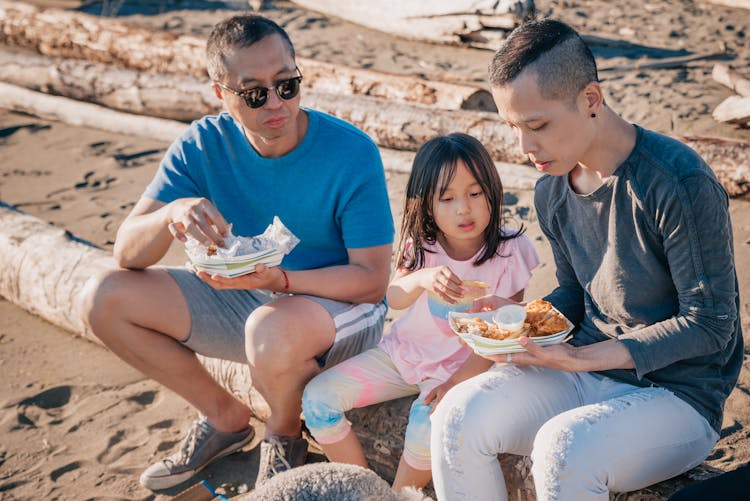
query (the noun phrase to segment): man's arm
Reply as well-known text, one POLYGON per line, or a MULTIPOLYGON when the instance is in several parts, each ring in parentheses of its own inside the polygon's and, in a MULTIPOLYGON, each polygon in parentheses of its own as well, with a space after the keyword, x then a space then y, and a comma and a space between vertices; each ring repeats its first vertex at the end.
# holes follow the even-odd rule
POLYGON ((255 272, 234 278, 230 278, 199 272, 198 276, 216 289, 251 289, 260 288, 280 292, 312 295, 340 301, 356 303, 378 303, 384 298, 389 279, 392 244, 360 249, 348 249, 349 264, 310 270, 282 271, 280 267, 268 268, 259 264, 255 272))
POLYGON ((188 233, 206 245, 213 243, 221 244, 228 227, 223 218, 208 200, 201 198, 185 198, 176 200, 168 204, 148 197, 142 197, 123 222, 118 231, 113 252, 118 265, 125 268, 142 269, 154 264, 164 256, 174 238, 184 242, 188 233))

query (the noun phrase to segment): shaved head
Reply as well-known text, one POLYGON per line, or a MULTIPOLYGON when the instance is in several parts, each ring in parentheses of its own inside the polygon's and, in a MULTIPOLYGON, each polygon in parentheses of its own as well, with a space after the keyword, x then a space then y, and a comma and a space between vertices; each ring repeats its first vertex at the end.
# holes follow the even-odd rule
POLYGON ((598 82, 598 78, 595 60, 589 48, 577 33, 569 26, 561 22, 549 19, 544 19, 525 23, 514 30, 496 53, 489 67, 490 86, 499 87, 512 83, 525 69, 535 74, 541 96, 547 99, 574 101, 582 89, 592 82, 598 82))

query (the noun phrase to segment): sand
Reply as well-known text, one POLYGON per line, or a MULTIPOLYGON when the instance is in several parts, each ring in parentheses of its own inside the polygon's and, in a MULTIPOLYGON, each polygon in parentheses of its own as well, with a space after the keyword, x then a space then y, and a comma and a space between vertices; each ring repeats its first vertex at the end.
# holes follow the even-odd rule
MULTIPOLYGON (((102 347, 73 336, 0 299, 0 499, 168 499, 190 484, 154 494, 138 485, 137 477, 147 464, 173 450, 195 414, 179 397, 140 375, 102 347)), ((111 249, 117 227, 153 174, 167 145, 163 142, 76 127, 0 110, 0 199, 106 249, 111 249)), ((626 0, 613 7, 603 0, 536 2, 540 12, 568 21, 586 34, 624 41, 638 41, 623 47, 592 47, 601 67, 631 65, 640 58, 714 52, 724 47, 732 57, 725 61, 738 68, 747 67, 750 57, 746 39, 750 12, 695 2, 626 0)), ((407 74, 421 74, 446 80, 467 81, 483 86, 491 52, 402 40, 279 1, 266 3, 262 12, 281 22, 289 31, 300 55, 344 64, 407 74)), ((713 60, 702 60, 675 69, 601 72, 609 103, 629 120, 671 135, 693 134, 750 139, 749 131, 714 122, 709 114, 718 103, 732 93, 710 79, 713 60)), ((185 1, 127 1, 118 9, 122 21, 205 36, 214 22, 230 14, 227 8, 245 8, 245 2, 185 1)), ((750 460, 750 376, 746 368, 728 402, 721 439, 709 457, 710 465, 728 470, 750 460)), ((526 293, 530 299, 546 293, 554 282, 554 266, 548 246, 540 233, 528 191, 509 190, 506 201, 511 215, 526 226, 543 259, 526 293)), ((258 461, 257 438, 248 448, 209 467, 199 476, 231 495, 253 487, 258 461)), ((731 201, 744 330, 750 333, 750 201, 731 201)), ((399 221, 406 175, 387 173, 395 221, 399 221)), ((96 15, 120 2, 49 1, 35 3, 73 8, 85 4, 84 10, 96 15)), ((180 265, 186 258, 176 245, 163 262, 180 265)))

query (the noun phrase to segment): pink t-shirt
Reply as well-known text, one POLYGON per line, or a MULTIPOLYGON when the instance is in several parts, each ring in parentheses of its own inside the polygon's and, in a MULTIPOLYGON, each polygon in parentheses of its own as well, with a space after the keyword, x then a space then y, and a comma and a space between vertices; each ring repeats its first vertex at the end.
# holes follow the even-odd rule
MULTIPOLYGON (((470 308, 471 300, 458 304, 448 304, 435 295, 425 291, 401 318, 392 325, 390 332, 379 344, 390 356, 406 383, 416 384, 427 379, 447 380, 463 363, 471 352, 450 329, 447 318, 450 311, 464 311, 470 308)), ((539 263, 539 258, 530 240, 524 234, 514 239, 503 242, 499 254, 478 267, 473 264, 483 249, 467 261, 458 261, 450 258, 438 242, 428 248, 435 253, 425 252, 425 268, 447 265, 461 280, 472 280, 485 282, 490 286, 486 293, 504 297, 511 297, 526 287, 531 276, 531 272, 539 263)))

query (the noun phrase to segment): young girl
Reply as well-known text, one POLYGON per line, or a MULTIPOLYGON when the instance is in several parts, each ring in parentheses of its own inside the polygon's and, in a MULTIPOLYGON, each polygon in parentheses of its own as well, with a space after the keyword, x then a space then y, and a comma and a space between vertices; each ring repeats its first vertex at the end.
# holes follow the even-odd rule
POLYGON ((403 452, 393 485, 395 491, 407 486, 423 487, 430 479, 430 413, 450 388, 460 382, 487 370, 493 363, 473 354, 448 327, 448 311, 467 311, 477 296, 491 294, 521 301, 532 270, 539 262, 530 240, 519 231, 513 232, 503 228, 502 187, 497 171, 488 153, 479 141, 468 135, 455 133, 428 141, 417 152, 408 184, 397 262, 397 271, 387 291, 389 307, 399 310, 409 308, 405 315, 393 324, 390 332, 377 347, 352 358, 320 374, 307 384, 303 397, 303 410, 307 426, 330 460, 367 466, 361 446, 344 415, 344 411, 419 393, 410 411, 403 452))

